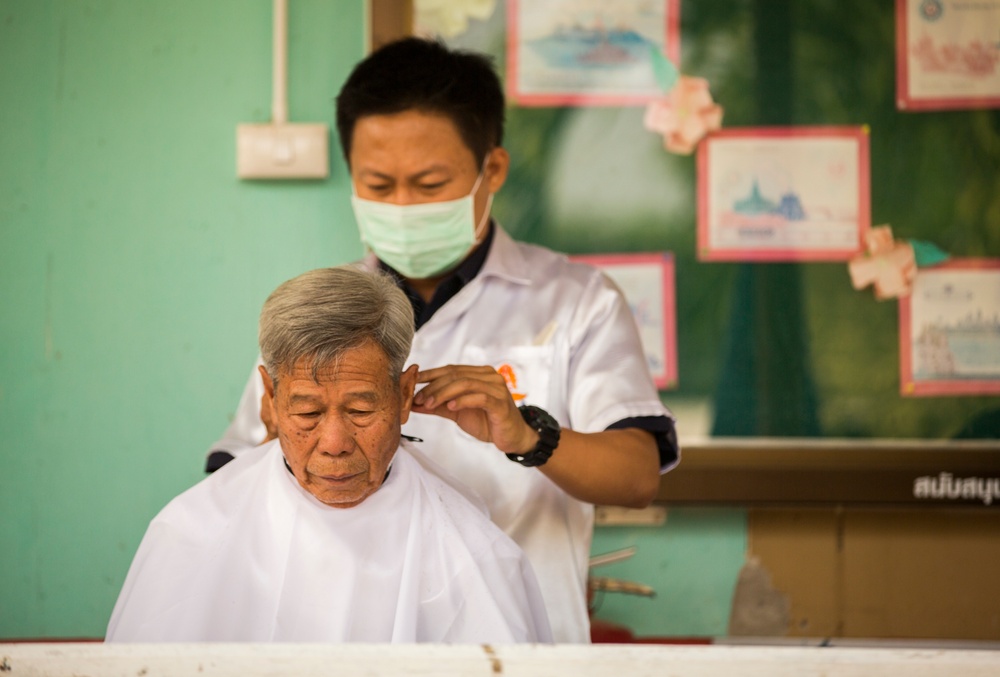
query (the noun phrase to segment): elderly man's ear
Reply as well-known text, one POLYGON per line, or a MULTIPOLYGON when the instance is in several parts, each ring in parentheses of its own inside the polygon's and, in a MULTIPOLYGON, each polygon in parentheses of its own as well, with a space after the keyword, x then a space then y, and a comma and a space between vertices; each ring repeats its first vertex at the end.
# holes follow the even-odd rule
POLYGON ((263 365, 258 365, 258 370, 262 378, 264 389, 264 397, 272 401, 273 403, 274 393, 274 389, 273 382, 263 365))
POLYGON ((272 380, 262 365, 258 365, 258 369, 262 377, 264 388, 264 392, 261 397, 260 418, 266 430, 266 434, 264 439, 261 444, 265 443, 277 438, 277 430, 273 405, 274 403, 274 389, 272 380))
POLYGON ((412 365, 401 373, 399 381, 401 409, 400 423, 406 423, 408 419, 413 402, 413 398, 417 381, 417 376, 419 369, 418 365, 412 365))

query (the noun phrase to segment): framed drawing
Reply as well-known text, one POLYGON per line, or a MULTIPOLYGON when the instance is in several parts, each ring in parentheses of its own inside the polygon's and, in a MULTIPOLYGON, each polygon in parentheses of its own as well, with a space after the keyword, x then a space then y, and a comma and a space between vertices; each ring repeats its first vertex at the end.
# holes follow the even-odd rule
POLYGON ((963 108, 1000 108, 1000 2, 971 2, 967 0, 896 0, 896 51, 897 107, 901 110, 937 110, 963 108))
POLYGON ((638 105, 662 95, 654 73, 651 50, 661 52, 677 65, 680 56, 679 33, 680 0, 508 0, 507 84, 511 100, 524 106, 638 105))
POLYGON ((658 253, 573 256, 572 260, 588 263, 599 268, 615 282, 623 292, 635 318, 647 360, 654 382, 659 389, 674 389, 678 383, 676 341, 676 319, 674 259, 672 253, 658 253))
POLYGON ((901 394, 906 395, 969 395, 1000 394, 1000 259, 959 259, 934 267, 919 270, 911 296, 899 300, 901 394))
POLYGON ((697 235, 698 259, 705 261, 845 261, 861 249, 864 235, 870 226, 869 143, 867 127, 776 127, 772 128, 730 128, 711 134, 699 145, 697 157, 698 194, 697 235))

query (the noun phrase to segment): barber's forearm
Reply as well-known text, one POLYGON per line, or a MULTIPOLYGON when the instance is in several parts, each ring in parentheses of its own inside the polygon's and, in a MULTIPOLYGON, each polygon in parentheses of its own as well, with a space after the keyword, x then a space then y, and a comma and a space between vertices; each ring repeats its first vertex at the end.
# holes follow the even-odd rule
POLYGON ((547 463, 538 469, 573 497, 589 503, 636 508, 647 507, 656 496, 659 486, 659 455, 654 436, 647 432, 637 429, 612 430, 595 433, 581 433, 563 428, 559 445, 547 463))

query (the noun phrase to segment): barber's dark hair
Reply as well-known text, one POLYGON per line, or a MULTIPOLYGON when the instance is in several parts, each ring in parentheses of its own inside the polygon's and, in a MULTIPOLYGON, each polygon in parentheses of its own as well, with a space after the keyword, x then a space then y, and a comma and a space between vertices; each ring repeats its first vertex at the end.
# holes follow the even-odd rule
POLYGON ((502 143, 505 105, 502 87, 490 57, 478 53, 451 49, 439 42, 417 38, 405 38, 385 45, 360 62, 352 71, 337 97, 336 123, 343 153, 349 164, 354 127, 360 118, 373 115, 389 115, 411 110, 445 115, 453 121, 465 143, 473 153, 478 164, 482 164, 490 150, 502 143))

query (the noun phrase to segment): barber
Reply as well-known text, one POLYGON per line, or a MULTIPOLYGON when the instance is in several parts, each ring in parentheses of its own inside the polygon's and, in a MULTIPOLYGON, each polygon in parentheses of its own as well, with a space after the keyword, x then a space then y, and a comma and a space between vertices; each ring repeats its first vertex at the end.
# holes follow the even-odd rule
MULTIPOLYGON (((618 289, 599 271, 544 248, 514 241, 490 216, 491 201, 506 179, 511 158, 503 147, 504 99, 501 84, 488 58, 411 37, 381 48, 356 65, 337 98, 337 129, 352 181, 352 201, 361 238, 371 252, 359 265, 391 273, 414 305, 416 332, 409 363, 421 365, 413 413, 403 433, 429 441, 427 453, 484 499, 494 521, 525 550, 538 576, 556 642, 589 642, 586 590, 594 504, 642 508, 655 498, 660 476, 679 460, 673 418, 658 399, 629 307, 618 289)), ((209 454, 209 470, 269 437, 260 408, 263 386, 254 370, 233 423, 209 454)))

